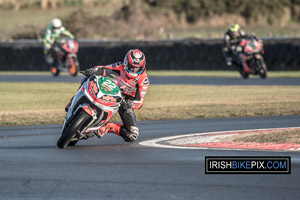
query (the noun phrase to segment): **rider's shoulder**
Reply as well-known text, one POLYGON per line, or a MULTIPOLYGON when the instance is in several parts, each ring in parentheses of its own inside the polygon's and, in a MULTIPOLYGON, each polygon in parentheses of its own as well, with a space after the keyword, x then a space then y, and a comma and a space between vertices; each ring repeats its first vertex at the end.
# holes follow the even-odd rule
POLYGON ((47 33, 51 33, 52 31, 51 30, 51 26, 50 25, 46 27, 45 32, 47 33))
POLYGON ((240 32, 241 36, 246 36, 247 35, 245 31, 241 29, 240 32))
POLYGON ((149 81, 146 71, 146 69, 143 73, 138 76, 139 78, 139 80, 140 84, 146 86, 144 85, 149 85, 149 81))
POLYGON ((125 64, 122 62, 116 62, 115 65, 116 68, 125 67, 125 64))
POLYGON ((230 40, 231 36, 230 38, 230 34, 225 34, 224 37, 225 40, 230 40))

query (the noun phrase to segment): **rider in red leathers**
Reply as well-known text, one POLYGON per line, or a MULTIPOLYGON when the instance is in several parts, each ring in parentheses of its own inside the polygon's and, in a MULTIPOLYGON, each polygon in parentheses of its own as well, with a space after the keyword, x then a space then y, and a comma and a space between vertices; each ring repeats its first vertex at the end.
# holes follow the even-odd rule
POLYGON ((137 49, 131 49, 126 55, 123 62, 119 62, 112 64, 104 66, 97 66, 85 70, 85 76, 89 77, 94 74, 102 74, 105 69, 112 70, 118 74, 123 86, 125 86, 123 89, 123 93, 125 97, 125 100, 120 107, 118 112, 122 120, 123 124, 115 123, 108 123, 103 127, 99 129, 96 134, 101 137, 108 132, 114 133, 122 137, 127 142, 131 142, 137 140, 139 135, 139 130, 137 126, 136 116, 134 110, 135 109, 139 109, 142 107, 145 95, 147 91, 149 84, 149 80, 147 76, 145 67, 146 63, 146 59, 144 53, 137 49))

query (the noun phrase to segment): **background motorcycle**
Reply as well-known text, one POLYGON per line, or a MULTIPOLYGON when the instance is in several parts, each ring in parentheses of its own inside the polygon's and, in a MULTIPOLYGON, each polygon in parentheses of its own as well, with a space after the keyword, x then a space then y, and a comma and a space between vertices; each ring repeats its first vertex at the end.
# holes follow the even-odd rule
POLYGON ((80 140, 91 138, 95 135, 99 137, 103 136, 98 131, 99 128, 105 125, 118 110, 123 99, 120 87, 121 82, 119 80, 118 75, 110 70, 104 70, 103 75, 94 75, 84 81, 77 93, 74 97, 70 106, 65 120, 62 129, 62 133, 56 145, 60 148, 64 148, 68 145, 73 146, 80 140))
POLYGON ((54 65, 50 67, 50 70, 53 76, 58 76, 60 72, 60 71, 64 71, 68 70, 69 72, 72 76, 76 76, 79 70, 79 64, 77 56, 77 54, 79 47, 78 42, 73 39, 71 39, 66 36, 62 36, 62 39, 61 39, 55 43, 53 48, 53 52, 55 59, 54 65))
POLYGON ((241 40, 238 47, 236 48, 239 53, 239 56, 244 56, 248 65, 248 67, 243 66, 243 64, 239 62, 240 68, 240 72, 241 76, 245 79, 249 77, 249 74, 253 74, 255 75, 257 74, 263 79, 267 77, 267 68, 264 61, 262 56, 264 52, 263 48, 263 44, 262 41, 253 36, 248 37, 241 40))

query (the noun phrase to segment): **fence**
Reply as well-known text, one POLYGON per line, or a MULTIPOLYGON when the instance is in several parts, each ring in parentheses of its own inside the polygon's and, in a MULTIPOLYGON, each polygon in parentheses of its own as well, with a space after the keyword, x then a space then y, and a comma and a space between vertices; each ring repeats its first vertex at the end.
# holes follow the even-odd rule
MULTIPOLYGON (((123 60, 125 55, 129 49, 136 48, 140 49, 145 53, 147 60, 147 69, 154 70, 233 70, 234 69, 226 66, 223 58, 222 49, 223 44, 222 40, 208 40, 187 39, 183 40, 146 41, 134 41, 130 42, 116 41, 79 41, 80 46, 78 56, 81 68, 83 69, 97 65, 103 65, 123 60)), ((18 41, 11 43, 0 43, 0 70, 48 70, 48 67, 44 60, 43 55, 42 44, 35 41, 18 41)), ((265 51, 264 58, 269 70, 300 70, 300 39, 294 39, 272 39, 264 40, 264 47, 265 51)))

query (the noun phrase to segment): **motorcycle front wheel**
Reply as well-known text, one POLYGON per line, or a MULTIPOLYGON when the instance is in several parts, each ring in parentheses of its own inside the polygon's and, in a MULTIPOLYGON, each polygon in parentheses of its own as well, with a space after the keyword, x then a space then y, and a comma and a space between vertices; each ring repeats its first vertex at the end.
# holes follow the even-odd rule
POLYGON ((78 64, 79 66, 77 59, 73 57, 69 58, 70 60, 70 66, 68 67, 69 73, 73 76, 77 76, 78 70, 79 72, 79 68, 78 64))
POLYGON ((259 73, 258 71, 260 78, 264 79, 267 78, 267 69, 265 64, 263 60, 259 60, 258 62, 259 66, 259 73))
POLYGON ((56 66, 51 66, 50 69, 51 74, 56 77, 57 76, 58 76, 60 71, 59 70, 56 66))
POLYGON ((57 146, 60 148, 64 148, 70 143, 72 143, 68 146, 74 146, 77 142, 74 144, 72 144, 76 141, 71 141, 74 136, 79 132, 85 128, 85 125, 89 124, 89 118, 91 121, 91 116, 87 114, 84 110, 81 110, 77 115, 72 121, 68 127, 64 130, 61 136, 58 140, 57 142, 57 146))

